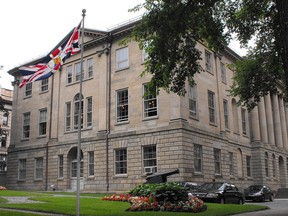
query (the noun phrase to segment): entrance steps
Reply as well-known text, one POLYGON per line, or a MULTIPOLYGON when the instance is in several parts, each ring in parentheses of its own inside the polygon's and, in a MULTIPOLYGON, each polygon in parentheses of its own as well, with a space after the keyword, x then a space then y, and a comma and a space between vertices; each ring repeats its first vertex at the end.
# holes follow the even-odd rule
POLYGON ((275 198, 278 199, 282 199, 287 198, 288 200, 288 188, 279 188, 277 191, 275 198))

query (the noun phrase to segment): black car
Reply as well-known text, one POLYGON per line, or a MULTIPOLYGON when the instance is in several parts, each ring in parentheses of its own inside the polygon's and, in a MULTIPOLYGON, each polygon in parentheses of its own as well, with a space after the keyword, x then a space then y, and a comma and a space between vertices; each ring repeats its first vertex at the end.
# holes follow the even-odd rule
POLYGON ((263 185, 252 185, 245 189, 244 188, 245 199, 248 200, 263 202, 267 200, 272 201, 274 200, 274 194, 272 190, 267 186, 263 185))
POLYGON ((245 198, 244 193, 238 190, 238 189, 235 185, 224 182, 211 182, 209 183, 205 183, 201 185, 197 188, 197 190, 191 192, 193 196, 195 196, 199 198, 205 202, 220 203, 224 204, 227 203, 244 204, 245 200, 245 198))

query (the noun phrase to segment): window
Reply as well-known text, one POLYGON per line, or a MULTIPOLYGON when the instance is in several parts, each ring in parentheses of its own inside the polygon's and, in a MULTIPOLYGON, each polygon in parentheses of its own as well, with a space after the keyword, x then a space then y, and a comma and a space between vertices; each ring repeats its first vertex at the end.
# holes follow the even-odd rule
POLYGON ((220 64, 221 74, 221 79, 223 83, 226 83, 226 69, 225 64, 221 62, 220 64))
POLYGON ((233 160, 234 162, 233 157, 233 152, 229 152, 229 172, 230 176, 233 176, 234 175, 234 171, 233 160))
POLYGON ((40 137, 42 135, 46 135, 47 123, 47 110, 45 109, 41 110, 40 109, 39 126, 39 133, 40 137))
POLYGON ((228 102, 227 100, 223 100, 224 117, 224 121, 225 129, 229 129, 229 119, 228 106, 228 102))
POLYGON ((156 173, 157 171, 157 160, 156 145, 151 145, 147 146, 143 146, 143 155, 144 173, 156 173))
POLYGON ((73 74, 72 69, 72 65, 68 65, 70 66, 67 66, 67 81, 68 85, 70 83, 72 83, 72 76, 73 74))
POLYGON ((265 156, 265 171, 266 177, 269 177, 269 167, 268 169, 269 165, 268 153, 266 151, 265 156))
POLYGON ((275 179, 276 175, 276 158, 274 154, 272 156, 272 166, 273 176, 275 179))
POLYGON ((7 137, 7 131, 2 129, 1 143, 0 147, 6 147, 7 137))
POLYGON ((64 176, 64 159, 63 155, 58 155, 58 178, 63 178, 64 176))
POLYGON ((145 85, 143 85, 144 91, 143 103, 144 111, 144 118, 153 117, 158 115, 157 106, 157 101, 156 92, 152 94, 149 92, 148 91, 148 87, 145 83, 145 85))
POLYGON ((45 92, 49 90, 48 89, 49 79, 47 78, 42 80, 41 81, 41 92, 45 92))
POLYGON ((93 76, 93 58, 89 58, 88 60, 87 58, 87 74, 88 78, 89 78, 93 76))
POLYGON ((246 132, 246 110, 242 108, 241 110, 242 124, 242 130, 243 134, 246 134, 247 130, 246 132))
POLYGON ((2 123, 2 126, 8 126, 8 121, 9 113, 4 113, 3 116, 2 121, 3 119, 2 123))
POLYGON ((246 156, 246 163, 247 173, 247 177, 251 177, 251 156, 246 156))
POLYGON ((35 179, 43 179, 43 158, 41 157, 37 158, 35 160, 35 179))
POLYGON ((81 67, 81 62, 79 62, 75 64, 75 81, 80 81, 81 67))
POLYGON ((66 131, 70 131, 71 129, 71 102, 67 102, 66 105, 66 115, 65 122, 66 126, 65 127, 66 131))
POLYGON ((119 70, 124 69, 129 67, 129 52, 128 47, 126 47, 116 50, 116 70, 119 70))
POLYGON ((214 158, 215 170, 215 174, 217 175, 221 175, 221 150, 216 148, 214 148, 214 158))
POLYGON ((202 173, 202 146, 197 144, 194 144, 194 166, 195 172, 200 173, 202 173))
POLYGON ((127 174, 127 149, 116 149, 115 152, 115 172, 116 176, 118 174, 127 174))
POLYGON ((143 48, 142 53, 142 62, 143 64, 148 57, 148 54, 143 48))
POLYGON ((94 153, 95 152, 92 151, 88 152, 88 176, 94 176, 94 153))
POLYGON ((213 73, 212 60, 212 53, 208 52, 210 51, 205 50, 205 67, 206 71, 211 72, 209 73, 213 73))
POLYGON ((92 126, 92 97, 88 97, 87 100, 87 109, 86 118, 86 122, 87 128, 93 127, 92 126))
MULTIPOLYGON (((77 159, 76 159, 72 161, 71 164, 71 176, 72 178, 76 178, 77 176, 77 159)), ((83 177, 83 161, 81 161, 80 164, 80 177, 83 177)))
POLYGON ((7 171, 7 167, 6 169, 7 165, 7 160, 6 162, 7 155, 3 154, 0 154, 0 172, 7 171))
POLYGON ((23 138, 26 139, 24 138, 29 138, 30 134, 30 112, 28 113, 24 113, 23 116, 23 138))
POLYGON ((208 91, 208 101, 209 117, 209 122, 214 124, 216 123, 215 110, 215 93, 211 91, 208 91))
POLYGON ((76 130, 78 129, 79 115, 81 115, 81 124, 81 128, 83 128, 83 96, 81 95, 81 102, 80 100, 80 96, 79 94, 76 94, 75 98, 74 96, 74 129, 76 130), (79 112, 79 107, 81 111, 81 114, 79 112))
POLYGON ((128 121, 128 89, 123 89, 125 90, 121 90, 117 91, 117 109, 117 122, 121 122, 128 121))
POLYGON ((25 86, 25 97, 31 96, 32 94, 32 83, 30 82, 31 83, 27 83, 25 86))
POLYGON ((198 116, 197 107, 197 87, 195 83, 193 86, 189 85, 189 115, 192 117, 196 118, 198 116))
POLYGON ((19 170, 18 171, 18 179, 21 180, 25 180, 26 178, 26 159, 20 159, 18 165, 19 170))

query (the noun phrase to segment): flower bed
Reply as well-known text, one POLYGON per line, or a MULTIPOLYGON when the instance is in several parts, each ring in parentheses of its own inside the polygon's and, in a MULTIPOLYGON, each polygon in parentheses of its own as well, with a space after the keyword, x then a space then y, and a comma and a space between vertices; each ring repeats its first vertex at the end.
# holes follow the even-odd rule
POLYGON ((7 188, 3 186, 0 186, 0 190, 7 190, 7 188))
POLYGON ((163 211, 184 212, 198 212, 203 210, 204 204, 203 206, 204 202, 196 197, 192 197, 188 199, 190 200, 184 201, 186 202, 180 201, 175 203, 167 202, 161 203, 163 204, 158 203, 155 197, 151 195, 152 196, 143 196, 145 197, 137 196, 135 197, 130 194, 119 194, 121 195, 113 194, 115 195, 103 197, 102 200, 117 201, 123 201, 128 202, 131 204, 128 210, 126 211, 163 211))

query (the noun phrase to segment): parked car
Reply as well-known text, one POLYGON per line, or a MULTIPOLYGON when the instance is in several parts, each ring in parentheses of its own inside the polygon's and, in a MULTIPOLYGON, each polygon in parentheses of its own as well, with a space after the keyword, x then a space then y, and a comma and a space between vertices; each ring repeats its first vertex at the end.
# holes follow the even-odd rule
POLYGON ((205 183, 199 186, 196 190, 191 192, 193 196, 195 196, 201 199, 205 202, 219 203, 223 204, 227 203, 244 204, 245 200, 245 198, 244 193, 238 190, 238 189, 235 185, 224 182, 212 182, 208 183, 205 183))
POLYGON ((200 186, 196 183, 192 182, 178 182, 179 184, 183 186, 190 192, 194 191, 200 186))
POLYGON ((274 200, 274 194, 272 190, 267 186, 263 185, 252 185, 245 189, 244 188, 245 199, 248 200, 263 202, 267 200, 272 201, 274 200))

